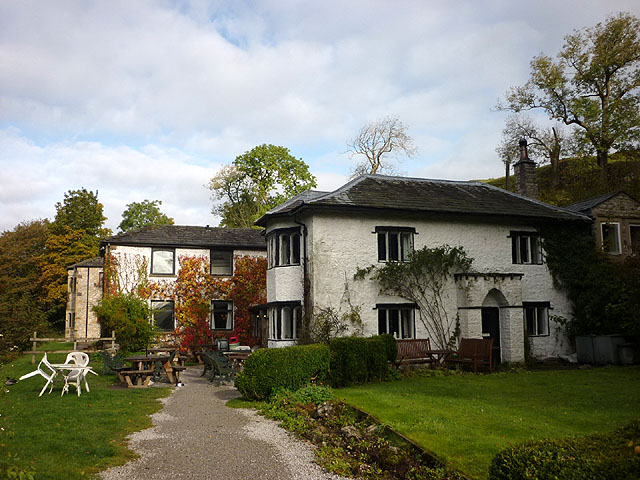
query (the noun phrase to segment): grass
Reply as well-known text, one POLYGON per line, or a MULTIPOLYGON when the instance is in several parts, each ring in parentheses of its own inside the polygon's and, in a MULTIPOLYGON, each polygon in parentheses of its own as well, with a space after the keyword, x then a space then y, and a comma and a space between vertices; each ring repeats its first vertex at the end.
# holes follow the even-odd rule
MULTIPOLYGON (((31 355, 25 355, 0 368, 1 389, 0 396, 0 478, 5 469, 13 467, 25 472, 34 472, 37 480, 54 479, 88 478, 110 466, 122 464, 134 457, 134 453, 126 448, 125 438, 128 434, 151 426, 149 415, 159 410, 163 405, 157 400, 170 394, 170 388, 131 389, 113 388, 115 375, 89 376, 88 380, 91 391, 78 397, 73 387, 70 394, 60 397, 61 385, 59 380, 51 394, 38 395, 45 382, 41 376, 32 377, 9 387, 4 385, 5 377, 17 378, 35 369, 31 364, 31 355)), ((98 374, 102 374, 102 359, 93 355, 90 364, 98 374)), ((60 364, 65 358, 66 354, 47 354, 51 362, 60 364)))
POLYGON ((551 438, 611 431, 638 415, 637 400, 640 396, 640 367, 606 367, 589 370, 572 370, 499 373, 490 375, 453 375, 417 376, 394 382, 370 384, 335 390, 337 397, 362 409, 452 464, 456 468, 474 478, 486 478, 490 462, 496 453, 510 444, 534 439, 551 438))

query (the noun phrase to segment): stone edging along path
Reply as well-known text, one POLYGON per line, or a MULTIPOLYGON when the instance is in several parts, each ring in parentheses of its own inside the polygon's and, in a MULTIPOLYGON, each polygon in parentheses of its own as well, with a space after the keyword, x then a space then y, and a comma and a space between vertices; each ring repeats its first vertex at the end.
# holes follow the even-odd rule
POLYGON ((338 480, 344 478, 326 472, 314 463, 313 448, 279 427, 276 422, 266 419, 247 409, 233 409, 225 406, 225 402, 240 395, 232 386, 216 387, 200 377, 201 367, 190 367, 183 374, 184 387, 176 388, 169 397, 163 399, 164 408, 152 416, 153 427, 133 434, 129 437, 130 447, 141 457, 122 466, 109 469, 101 473, 103 480, 184 478, 189 479, 227 479, 338 480))

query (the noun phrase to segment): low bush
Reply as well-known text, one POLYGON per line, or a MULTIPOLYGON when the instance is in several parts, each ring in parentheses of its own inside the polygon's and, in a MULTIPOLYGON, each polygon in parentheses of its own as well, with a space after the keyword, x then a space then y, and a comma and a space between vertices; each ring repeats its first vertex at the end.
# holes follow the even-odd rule
POLYGON ((273 392, 280 388, 297 389, 306 385, 313 379, 319 382, 327 380, 329 369, 330 353, 329 346, 317 345, 292 346, 283 348, 260 349, 253 353, 244 363, 244 370, 236 377, 235 385, 242 395, 249 399, 263 400, 269 398, 273 392))
POLYGON ((337 387, 347 386, 351 384, 383 380, 387 373, 387 365, 389 341, 378 335, 370 338, 354 337, 345 337, 332 339, 329 345, 331 352, 330 374, 332 386, 337 387))
POLYGON ((640 455, 635 453, 634 449, 640 441, 640 422, 636 420, 609 434, 596 434, 584 437, 574 437, 528 442, 506 448, 493 458, 489 471, 489 478, 493 480, 522 479, 559 480, 582 479, 604 479, 611 480, 640 478, 640 455))

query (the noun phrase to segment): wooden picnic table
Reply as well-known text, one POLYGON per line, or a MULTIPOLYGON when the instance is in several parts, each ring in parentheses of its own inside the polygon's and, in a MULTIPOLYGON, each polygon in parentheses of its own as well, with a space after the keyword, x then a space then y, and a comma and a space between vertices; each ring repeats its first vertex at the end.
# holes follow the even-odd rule
POLYGON ((120 372, 129 387, 148 387, 155 372, 155 363, 160 361, 171 383, 176 383, 173 373, 173 369, 170 362, 170 355, 135 355, 126 358, 123 360, 132 364, 132 368, 123 370, 120 372))

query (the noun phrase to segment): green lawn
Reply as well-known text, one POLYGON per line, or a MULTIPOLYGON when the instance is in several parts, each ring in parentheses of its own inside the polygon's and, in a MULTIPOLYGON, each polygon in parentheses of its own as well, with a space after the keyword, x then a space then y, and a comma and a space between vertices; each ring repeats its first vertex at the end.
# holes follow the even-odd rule
MULTIPOLYGON (((16 466, 25 471, 35 471, 35 477, 39 480, 89 477, 110 466, 124 463, 133 457, 134 453, 126 449, 124 439, 128 433, 146 428, 151 425, 149 415, 162 407, 159 398, 167 396, 171 388, 128 389, 111 388, 115 380, 115 375, 88 376, 91 392, 77 396, 73 387, 70 394, 60 397, 62 383, 58 382, 51 394, 38 395, 45 382, 42 376, 32 377, 7 388, 4 384, 6 376, 16 378, 35 369, 31 364, 31 355, 24 355, 14 362, 0 368, 1 391, 0 389, 0 478, 7 467, 16 466)), ((96 372, 102 374, 102 361, 99 356, 92 356, 90 364, 96 372)), ((49 359, 54 363, 64 361, 66 354, 48 354, 49 359)), ((38 354, 38 362, 42 355, 38 354)))
POLYGON ((427 449, 433 452, 473 478, 486 478, 489 464, 496 453, 507 445, 528 440, 609 431, 640 415, 637 404, 640 397, 640 366, 628 367, 607 367, 590 370, 570 370, 519 372, 482 375, 417 376, 399 381, 364 385, 335 390, 336 396, 366 411, 427 449))

